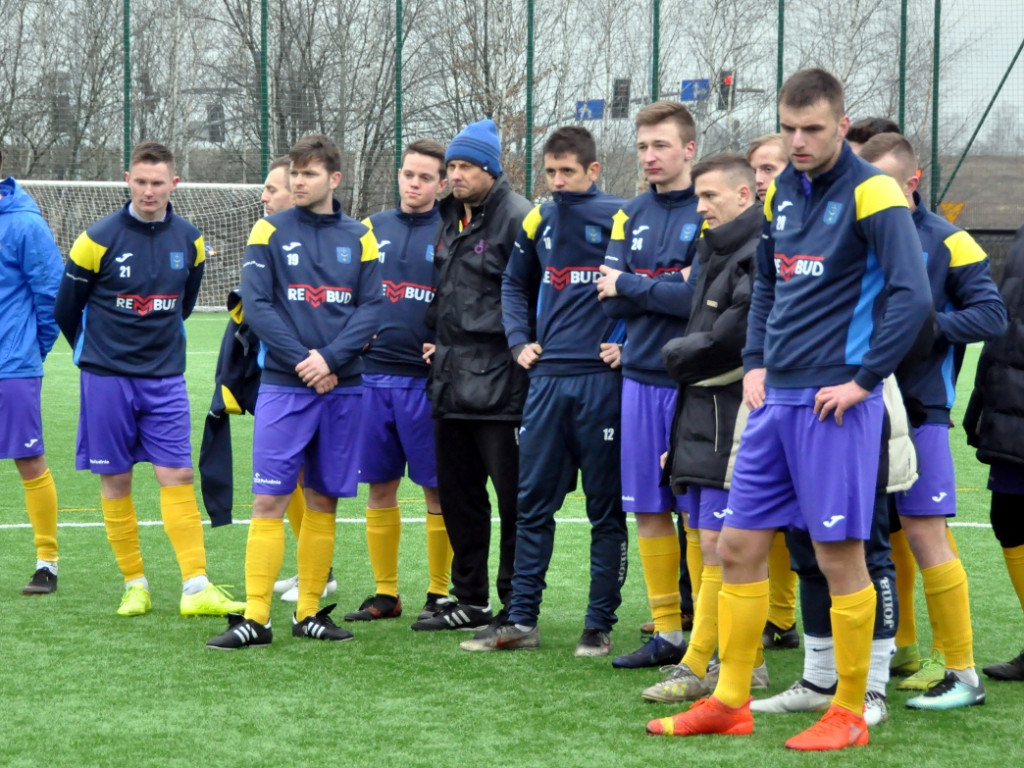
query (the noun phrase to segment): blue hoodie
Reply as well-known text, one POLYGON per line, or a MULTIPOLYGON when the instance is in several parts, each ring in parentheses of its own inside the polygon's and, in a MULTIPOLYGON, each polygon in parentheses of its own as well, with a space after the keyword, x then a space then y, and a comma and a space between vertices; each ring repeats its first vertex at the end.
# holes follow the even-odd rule
POLYGON ((60 333, 53 315, 54 302, 63 269, 62 258, 51 231, 32 197, 21 188, 13 177, 0 181, 0 379, 39 377, 43 375, 42 363, 60 333))

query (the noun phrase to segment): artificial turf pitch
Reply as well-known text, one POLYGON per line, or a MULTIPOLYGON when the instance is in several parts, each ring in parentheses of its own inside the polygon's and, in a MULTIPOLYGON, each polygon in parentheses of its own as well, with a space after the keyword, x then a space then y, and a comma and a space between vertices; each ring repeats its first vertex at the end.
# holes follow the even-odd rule
MULTIPOLYGON (((404 528, 399 573, 406 614, 396 620, 350 625, 357 639, 339 645, 292 639, 289 606, 275 599, 272 620, 277 635, 271 648, 214 654, 203 643, 226 627, 223 618, 182 618, 178 613, 180 575, 159 522, 158 487, 147 464, 136 468, 134 498, 141 522, 142 547, 155 608, 147 616, 125 619, 115 614, 123 586, 102 528, 98 479, 72 469, 78 405, 78 374, 63 339, 47 361, 43 392, 45 440, 60 499, 60 589, 54 596, 26 597, 19 593, 35 566, 21 487, 13 462, 0 462, 0 660, 0 766, 209 766, 331 765, 346 766, 616 766, 695 765, 769 768, 794 765, 1024 766, 1024 684, 987 682, 987 705, 939 714, 905 710, 906 694, 889 689, 890 720, 872 730, 870 746, 822 756, 785 751, 783 741, 812 722, 818 715, 758 715, 753 737, 652 738, 643 732, 647 719, 672 714, 681 707, 645 703, 639 691, 661 678, 657 670, 613 670, 608 659, 577 659, 571 654, 581 631, 588 584, 589 529, 579 494, 567 499, 561 518, 540 623, 542 648, 534 652, 470 654, 457 649, 463 632, 415 633, 408 630, 426 595, 424 507, 420 491, 406 480, 400 491, 404 528)), ((969 577, 978 666, 1009 659, 1024 646, 1024 621, 988 523, 987 469, 976 462, 959 426, 951 434, 958 474, 960 512, 954 530, 969 577)), ((235 525, 205 530, 210 578, 244 596, 244 555, 249 509, 251 417, 235 417, 235 525)), ((374 590, 364 539, 365 485, 360 499, 341 501, 334 568, 338 581, 336 620, 374 590)), ((225 316, 200 314, 189 320, 189 383, 196 455, 213 387, 213 371, 225 316)), ((631 522, 631 564, 613 642, 618 653, 639 646, 638 625, 649 617, 631 522)), ((801 651, 771 651, 767 655, 774 694, 800 675, 801 651)), ((957 422, 969 395, 978 349, 972 348, 961 377, 957 422)), ((926 652, 930 635, 919 579, 917 608, 920 643, 926 652)), ((294 537, 289 533, 283 574, 294 573, 294 537)))

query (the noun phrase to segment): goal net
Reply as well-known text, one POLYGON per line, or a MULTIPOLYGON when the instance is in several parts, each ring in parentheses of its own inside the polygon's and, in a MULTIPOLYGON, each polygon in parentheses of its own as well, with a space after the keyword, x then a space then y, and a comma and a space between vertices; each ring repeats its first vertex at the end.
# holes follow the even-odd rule
MULTIPOLYGON (((203 234, 207 252, 203 281, 196 307, 197 311, 220 311, 226 308, 227 294, 239 283, 243 250, 252 226, 264 214, 260 196, 263 187, 253 184, 193 184, 181 183, 172 194, 171 201, 175 212, 196 225, 203 234)), ((66 258, 76 238, 92 223, 123 206, 128 199, 127 185, 117 182, 86 182, 19 180, 19 184, 34 198, 54 233, 62 255, 66 258)))

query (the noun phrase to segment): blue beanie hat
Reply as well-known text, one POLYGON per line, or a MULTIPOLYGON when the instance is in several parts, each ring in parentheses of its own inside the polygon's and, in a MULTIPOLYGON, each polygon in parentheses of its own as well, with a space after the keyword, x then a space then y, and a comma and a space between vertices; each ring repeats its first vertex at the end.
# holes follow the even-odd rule
POLYGON ((481 168, 497 179, 503 172, 500 160, 501 146, 495 123, 489 118, 468 125, 450 142, 445 155, 445 163, 457 160, 466 161, 481 168))

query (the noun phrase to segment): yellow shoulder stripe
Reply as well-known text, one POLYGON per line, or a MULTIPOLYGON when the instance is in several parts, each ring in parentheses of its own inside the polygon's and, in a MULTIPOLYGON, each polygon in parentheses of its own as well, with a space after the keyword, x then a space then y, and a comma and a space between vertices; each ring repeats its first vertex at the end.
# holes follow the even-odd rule
POLYGON ((228 387, 222 384, 221 387, 221 393, 223 401, 225 405, 225 413, 232 415, 239 415, 243 413, 243 411, 236 398, 228 387))
POLYGON ((610 237, 611 240, 625 241, 625 223, 629 220, 629 216, 621 209, 613 216, 613 225, 610 237))
POLYGON ((362 251, 361 262, 367 262, 379 259, 379 251, 377 241, 371 229, 370 229, 360 237, 360 242, 362 246, 362 251))
POLYGON ((229 309, 229 315, 236 324, 241 325, 244 321, 244 313, 243 304, 240 300, 235 306, 229 309))
POLYGON ((268 245, 271 235, 277 230, 270 222, 263 218, 256 222, 251 231, 247 245, 268 245))
POLYGON ((857 220, 862 220, 881 211, 891 208, 898 207, 909 208, 907 200, 897 183, 892 177, 884 174, 877 174, 860 183, 855 189, 856 215, 857 220))
POLYGON ((96 273, 99 272, 101 259, 107 250, 106 246, 101 245, 89 238, 87 233, 83 232, 75 241, 68 256, 74 263, 83 268, 96 273))
POLYGON ((945 239, 944 243, 950 251, 950 267, 960 267, 983 261, 987 258, 986 253, 966 231, 958 230, 945 239))
POLYGON ((205 261, 206 254, 204 240, 203 236, 201 235, 195 240, 194 244, 196 249, 196 257, 194 262, 194 266, 197 266, 205 261))
POLYGON ((537 230, 541 221, 540 205, 538 205, 531 210, 524 219, 523 224, 523 229, 530 240, 535 240, 537 230))
POLYGON ((768 190, 766 191, 763 209, 766 220, 771 222, 773 218, 772 207, 774 197, 776 190, 775 180, 770 183, 768 190))
POLYGON ((373 227, 372 228, 372 223, 369 217, 367 217, 361 220, 362 224, 372 231, 373 227))

